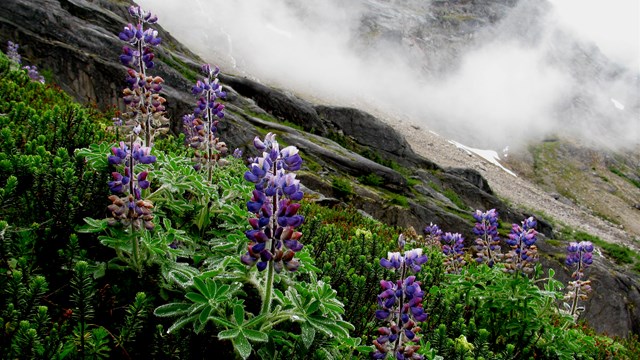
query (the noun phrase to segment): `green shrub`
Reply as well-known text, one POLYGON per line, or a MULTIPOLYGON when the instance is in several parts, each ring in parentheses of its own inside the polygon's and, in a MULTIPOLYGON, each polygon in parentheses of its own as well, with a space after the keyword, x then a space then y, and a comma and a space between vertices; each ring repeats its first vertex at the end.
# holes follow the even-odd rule
POLYGON ((346 198, 353 195, 354 191, 349 179, 341 177, 334 177, 332 180, 332 189, 335 195, 340 198, 346 198))

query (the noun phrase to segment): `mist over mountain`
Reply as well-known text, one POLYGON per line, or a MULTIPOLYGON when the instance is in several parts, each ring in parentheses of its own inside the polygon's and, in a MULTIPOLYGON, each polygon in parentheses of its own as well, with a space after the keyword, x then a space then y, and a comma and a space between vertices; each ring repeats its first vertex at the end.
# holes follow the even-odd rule
MULTIPOLYGON (((517 0, 485 1, 406 1, 362 0, 345 3, 337 0, 307 1, 280 0, 265 2, 254 0, 234 2, 191 0, 179 2, 142 0, 141 5, 154 9, 161 17, 163 26, 180 40, 209 61, 219 63, 224 71, 247 76, 316 100, 353 106, 388 117, 404 120, 435 131, 447 137, 471 145, 499 150, 506 146, 514 147, 553 136, 571 137, 585 143, 619 149, 633 149, 640 144, 640 71, 632 66, 636 50, 623 48, 638 34, 611 32, 610 41, 595 42, 586 32, 580 32, 579 19, 570 10, 581 11, 581 7, 566 0, 545 1, 517 0), (606 50, 609 58, 597 44, 611 44, 606 50)), ((625 22, 634 7, 624 6, 624 1, 615 1, 610 6, 625 22)), ((610 12, 603 12, 595 28, 614 29, 610 12)))

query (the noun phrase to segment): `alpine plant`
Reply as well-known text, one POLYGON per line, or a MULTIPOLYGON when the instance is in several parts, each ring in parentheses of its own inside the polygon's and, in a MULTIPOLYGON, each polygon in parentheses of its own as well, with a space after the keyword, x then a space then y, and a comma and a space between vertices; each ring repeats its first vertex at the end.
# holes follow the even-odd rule
POLYGON ((430 225, 425 227, 423 231, 424 233, 424 241, 426 246, 431 246, 440 245, 440 239, 443 233, 439 226, 432 223, 430 223, 430 225))
MULTIPOLYGON (((17 70, 22 63, 22 59, 18 51, 19 45, 11 41, 7 41, 7 50, 6 55, 11 61, 11 66, 10 64, 12 70, 17 70)), ((23 70, 27 71, 27 74, 32 81, 36 82, 45 83, 45 78, 39 73, 37 67, 34 65, 21 67, 23 70)))
POLYGON ((219 122, 224 116, 224 105, 217 101, 219 99, 224 99, 226 95, 222 88, 217 77, 220 71, 217 66, 213 68, 208 64, 204 64, 200 69, 205 76, 202 80, 198 80, 196 84, 192 87, 192 94, 198 98, 193 114, 183 116, 183 129, 186 135, 186 141, 188 145, 196 150, 195 157, 196 164, 193 166, 199 171, 203 166, 207 169, 208 175, 208 180, 212 181, 212 172, 214 165, 223 164, 222 157, 228 152, 227 145, 216 136, 219 122))
POLYGON ((120 57, 121 63, 128 67, 126 80, 127 86, 123 91, 123 97, 126 107, 126 112, 124 116, 128 125, 136 129, 138 133, 142 130, 145 147, 151 147, 153 133, 152 128, 157 127, 162 123, 165 109, 164 104, 166 100, 160 95, 164 81, 161 77, 148 75, 146 71, 155 67, 153 48, 159 45, 161 41, 157 31, 151 28, 145 28, 146 25, 157 24, 157 17, 137 6, 131 6, 128 13, 137 20, 135 24, 129 23, 119 35, 120 39, 128 44, 123 47, 120 57))
POLYGON ((447 232, 439 238, 442 246, 442 250, 445 257, 443 264, 445 266, 447 273, 452 273, 459 274, 461 269, 466 263, 464 259, 464 239, 462 235, 458 233, 453 233, 447 232))
POLYGON ((154 227, 152 210, 153 206, 150 201, 142 199, 141 190, 149 188, 148 171, 144 170, 140 171, 138 165, 143 164, 153 164, 157 157, 150 155, 150 149, 133 141, 129 146, 124 142, 120 142, 120 147, 112 147, 112 154, 108 158, 108 163, 117 167, 117 171, 112 172, 113 180, 108 183, 110 189, 113 194, 108 198, 113 202, 108 208, 112 216, 109 222, 111 226, 120 223, 125 226, 131 226, 133 232, 144 228, 151 231, 154 227))
POLYGON ((529 275, 534 271, 538 258, 537 248, 535 244, 537 240, 538 233, 535 229, 537 222, 533 217, 529 217, 519 224, 512 224, 511 232, 506 240, 511 249, 506 255, 505 260, 505 271, 512 274, 516 273, 521 273, 529 275))
POLYGON ((304 221, 304 217, 297 214, 300 204, 296 202, 303 198, 303 193, 300 189, 300 182, 293 171, 298 171, 303 163, 296 147, 290 146, 280 149, 278 143, 275 139, 275 134, 268 133, 263 141, 256 137, 253 145, 262 152, 261 156, 252 159, 249 169, 244 175, 245 179, 255 184, 251 199, 247 204, 248 210, 256 216, 249 219, 251 229, 245 233, 250 242, 246 253, 240 258, 243 263, 250 266, 256 265, 259 271, 264 271, 269 265, 269 276, 274 271, 279 272, 283 269, 294 272, 299 266, 299 261, 294 258, 296 252, 300 251, 303 245, 298 241, 302 234, 296 230, 304 221))
MULTIPOLYGON (((427 256, 422 254, 422 248, 405 251, 403 255, 399 252, 389 252, 387 258, 380 259, 380 266, 392 270, 399 275, 396 282, 384 280, 380 281, 383 291, 377 297, 379 308, 375 314, 377 319, 385 322, 385 325, 378 329, 379 337, 372 342, 376 349, 373 355, 373 359, 425 359, 422 355, 417 353, 420 347, 419 342, 420 338, 418 334, 421 330, 418 324, 425 321, 428 315, 424 312, 422 301, 425 294, 420 287, 420 283, 414 274, 420 271, 423 264, 427 262, 427 256)), ((401 239, 398 244, 402 245, 401 239)))
POLYGON ((474 233, 477 237, 474 248, 477 252, 477 256, 476 261, 485 263, 491 267, 496 263, 501 261, 503 257, 501 250, 500 238, 498 234, 498 213, 494 208, 483 213, 478 209, 473 215, 476 221, 477 221, 473 230, 474 233))
POLYGON ((576 321, 584 307, 578 306, 579 301, 586 301, 592 290, 590 280, 586 280, 585 271, 587 267, 591 265, 593 261, 593 253, 594 247, 592 243, 587 241, 583 241, 579 243, 571 242, 568 247, 567 252, 566 265, 576 269, 572 274, 573 281, 569 282, 567 288, 568 291, 564 298, 565 301, 569 301, 571 303, 565 303, 565 309, 576 321))

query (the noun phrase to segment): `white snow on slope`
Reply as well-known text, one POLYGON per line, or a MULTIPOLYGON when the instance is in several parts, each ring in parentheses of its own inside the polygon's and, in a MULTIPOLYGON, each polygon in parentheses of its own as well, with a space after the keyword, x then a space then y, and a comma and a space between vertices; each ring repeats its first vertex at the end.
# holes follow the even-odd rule
POLYGON ((467 146, 452 140, 449 140, 449 144, 450 143, 463 150, 470 154, 475 154, 481 157, 487 161, 497 166, 512 176, 517 177, 515 173, 510 170, 506 168, 499 162, 500 158, 497 152, 493 150, 485 150, 473 148, 467 146))

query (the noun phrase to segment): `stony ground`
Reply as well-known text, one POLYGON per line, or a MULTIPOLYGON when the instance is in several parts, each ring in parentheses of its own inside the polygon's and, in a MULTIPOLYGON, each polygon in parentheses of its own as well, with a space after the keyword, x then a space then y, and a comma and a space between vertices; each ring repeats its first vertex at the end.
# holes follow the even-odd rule
MULTIPOLYGON (((623 230, 618 226, 593 215, 589 210, 578 205, 561 202, 522 176, 515 177, 479 156, 465 151, 448 142, 448 139, 405 121, 393 120, 386 118, 394 127, 403 134, 411 145, 414 151, 444 167, 465 167, 472 168, 478 171, 485 177, 496 194, 516 207, 542 214, 557 223, 595 235, 608 242, 623 244, 638 250, 637 235, 623 230)), ((620 209, 621 212, 629 209, 620 209)))

